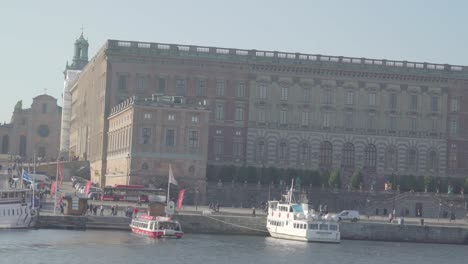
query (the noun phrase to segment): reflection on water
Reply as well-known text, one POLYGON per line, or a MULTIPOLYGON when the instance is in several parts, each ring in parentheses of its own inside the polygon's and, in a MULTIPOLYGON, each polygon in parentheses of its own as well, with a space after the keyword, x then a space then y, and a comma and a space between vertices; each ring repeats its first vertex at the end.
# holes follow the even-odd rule
POLYGON ((219 263, 253 263, 257 264, 270 263, 355 263, 363 264, 370 263, 389 263, 393 264, 404 263, 422 263, 426 264, 437 263, 465 263, 466 246, 374 242, 366 241, 344 241, 340 244, 307 243, 276 239, 269 237, 242 236, 196 235, 187 234, 183 239, 154 239, 133 234, 129 232, 105 231, 24 230, 1 230, 0 235, 0 251, 1 263, 51 263, 81 264, 90 263, 219 263))

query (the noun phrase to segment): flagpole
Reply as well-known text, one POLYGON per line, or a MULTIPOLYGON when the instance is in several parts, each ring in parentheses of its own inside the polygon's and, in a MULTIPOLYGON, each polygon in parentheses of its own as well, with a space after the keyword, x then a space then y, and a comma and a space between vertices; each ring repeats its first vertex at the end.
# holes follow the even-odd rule
POLYGON ((168 208, 169 204, 170 194, 169 195, 170 191, 170 186, 172 169, 171 162, 169 165, 168 182, 167 194, 166 205, 166 218, 169 214, 168 215, 169 206, 168 208))
POLYGON ((58 167, 59 165, 57 160, 56 167, 56 179, 55 183, 54 198, 54 215, 56 214, 57 202, 58 183, 57 181, 58 179, 58 167))

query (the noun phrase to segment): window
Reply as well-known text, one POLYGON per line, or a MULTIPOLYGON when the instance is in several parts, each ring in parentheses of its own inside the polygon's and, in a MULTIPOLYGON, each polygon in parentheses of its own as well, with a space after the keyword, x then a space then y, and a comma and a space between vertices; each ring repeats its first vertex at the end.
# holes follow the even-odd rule
POLYGON ((457 148, 456 144, 451 144, 449 158, 449 167, 452 169, 456 169, 458 167, 457 160, 457 148))
POLYGON ((242 143, 237 141, 236 141, 234 142, 233 143, 233 153, 234 157, 239 157, 243 156, 242 153, 242 143))
POLYGON ((197 96, 206 96, 206 89, 207 85, 205 84, 207 84, 206 80, 198 80, 198 83, 196 93, 197 96))
POLYGON ((376 168, 377 158, 377 153, 376 146, 372 144, 370 144, 366 146, 364 153, 365 154, 364 165, 365 168, 374 169, 376 168))
POLYGON ((351 91, 347 91, 346 94, 346 105, 353 105, 354 103, 354 93, 351 91))
POLYGON ((147 77, 145 76, 137 76, 137 84, 136 86, 137 90, 142 90, 144 91, 147 87, 147 77))
POLYGON ((220 135, 222 134, 222 130, 218 129, 217 131, 216 129, 216 134, 219 135, 220 135))
POLYGON ((184 79, 177 79, 176 82, 176 95, 179 96, 185 96, 186 94, 186 80, 184 79))
POLYGON ((332 145, 330 142, 326 141, 325 141, 320 144, 320 146, 319 163, 321 167, 331 167, 332 163, 332 145))
POLYGON ((333 103, 333 92, 330 90, 324 90, 324 96, 323 100, 324 104, 329 105, 333 103))
POLYGON ((142 144, 149 144, 150 142, 152 132, 151 128, 142 128, 142 144))
POLYGON ((260 99, 265 99, 267 98, 267 94, 266 87, 264 84, 260 84, 262 85, 259 85, 259 94, 258 94, 260 99))
POLYGON ((167 129, 166 131, 165 144, 166 146, 173 147, 175 146, 175 130, 173 129, 167 129))
POLYGON ((353 126, 353 113, 351 112, 346 112, 344 115, 344 127, 347 129, 351 129, 353 126))
POLYGON ((216 119, 219 120, 223 120, 224 118, 224 106, 222 105, 217 105, 216 108, 216 119))
POLYGON ((193 115, 191 119, 192 123, 198 123, 198 116, 194 115, 194 117, 193 115))
POLYGON ((235 113, 235 120, 238 121, 243 121, 244 117, 244 110, 243 108, 238 106, 237 108, 236 106, 235 113))
POLYGON ((432 96, 431 99, 431 111, 434 112, 438 112, 439 110, 439 97, 437 96, 432 96))
POLYGON ((259 161, 263 161, 263 160, 265 157, 265 141, 261 140, 260 139, 256 145, 256 160, 259 161))
POLYGON ((225 81, 223 80, 218 80, 216 83, 216 96, 221 97, 223 97, 225 93, 225 81))
POLYGON ((303 97, 305 102, 310 102, 311 100, 311 89, 309 88, 304 88, 303 91, 303 97))
POLYGON ((147 120, 151 119, 151 113, 144 113, 144 119, 147 120))
POLYGON ((197 148, 199 143, 198 136, 198 131, 191 130, 190 132, 189 130, 189 136, 188 141, 189 139, 189 147, 193 148, 197 148))
POLYGON ((286 87, 282 87, 281 90, 281 100, 285 101, 288 100, 288 88, 286 87))
POLYGON ((239 97, 244 97, 245 95, 245 83, 243 82, 239 82, 237 88, 236 96, 239 97))
POLYGON ((214 143, 214 152, 216 156, 221 156, 223 152, 223 141, 219 140, 216 140, 214 143))
POLYGON ((127 76, 125 75, 119 75, 118 78, 118 86, 119 90, 127 90, 127 76))
POLYGON ((166 79, 164 78, 159 78, 158 93, 165 94, 166 84, 166 79))
POLYGON ((175 119, 175 115, 173 114, 169 114, 168 117, 169 122, 170 121, 174 121, 175 119))
POLYGON ((324 114, 323 112, 323 116, 322 125, 324 127, 330 127, 330 114, 329 112, 325 112, 324 114))
POLYGON ((353 144, 348 142, 349 143, 345 143, 343 147, 343 158, 342 165, 347 168, 354 167, 354 146, 353 144))
POLYGON ((458 112, 459 110, 459 103, 458 98, 452 98, 451 101, 451 111, 454 112, 458 112))
POLYGON ((143 171, 144 170, 148 170, 149 168, 148 164, 145 162, 144 162, 141 167, 143 171))
POLYGON ((43 114, 47 113, 47 104, 43 103, 45 104, 42 104, 42 112, 43 114))
POLYGON ((259 109, 258 112, 258 122, 263 123, 265 122, 265 110, 263 109, 259 109))
POLYGON ((299 157, 300 161, 305 162, 309 161, 310 159, 310 147, 308 143, 306 142, 302 142, 299 147, 299 157))
POLYGON ((301 117, 301 125, 304 126, 308 126, 309 124, 309 112, 305 111, 303 111, 301 117))
POLYGON ((437 152, 434 150, 430 150, 428 154, 428 156, 427 169, 430 171, 437 171, 438 169, 438 162, 439 164, 437 152))
POLYGON ((417 118, 413 116, 409 118, 410 120, 410 130, 413 132, 417 131, 417 118))
POLYGON ((410 97, 410 102, 409 107, 410 111, 417 111, 418 99, 417 95, 415 94, 411 94, 410 97))
POLYGON ((406 168, 410 171, 417 171, 417 153, 416 149, 413 148, 408 151, 408 158, 407 163, 408 161, 408 168, 406 168))
POLYGON ((454 136, 458 134, 458 119, 454 117, 450 119, 450 134, 454 136))
POLYGON ((438 132, 438 119, 436 118, 432 118, 431 123, 432 121, 431 130, 431 131, 435 133, 438 132))
POLYGON ((286 142, 280 142, 280 144, 278 146, 278 159, 281 160, 286 160, 287 158, 287 146, 286 142))
POLYGON ((385 161, 386 159, 386 169, 392 170, 396 170, 397 168, 397 151, 395 147, 392 146, 387 149, 386 154, 385 161))
POLYGON ((374 93, 369 93, 368 96, 368 105, 371 106, 375 106, 376 104, 376 94, 374 93))
POLYGON ((235 132, 236 137, 237 136, 241 136, 241 131, 239 130, 235 132))
POLYGON ((390 93, 390 97, 389 106, 391 109, 396 109, 397 107, 397 94, 392 93, 391 95, 390 93))
POLYGON ((280 124, 283 125, 287 123, 287 111, 285 110, 280 110, 280 124))

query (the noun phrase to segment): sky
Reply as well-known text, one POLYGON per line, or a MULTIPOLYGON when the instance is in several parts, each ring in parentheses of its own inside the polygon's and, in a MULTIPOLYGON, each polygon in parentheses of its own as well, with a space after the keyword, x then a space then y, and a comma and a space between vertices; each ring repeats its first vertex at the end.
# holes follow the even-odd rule
POLYGON ((84 34, 90 43, 89 59, 95 54, 107 39, 114 39, 224 47, 228 48, 251 49, 385 59, 468 65, 468 31, 466 16, 468 1, 458 0, 443 1, 423 0, 320 0, 237 0, 233 1, 211 0, 186 1, 182 0, 135 0, 131 1, 109 0, 82 0, 78 1, 56 0, 24 0, 20 1, 1 1, 0 6, 0 122, 10 122, 12 112, 17 101, 23 100, 23 108, 29 108, 33 97, 46 93, 57 98, 60 106, 63 86, 63 72, 67 60, 71 62, 73 54, 73 44, 84 26, 84 34))

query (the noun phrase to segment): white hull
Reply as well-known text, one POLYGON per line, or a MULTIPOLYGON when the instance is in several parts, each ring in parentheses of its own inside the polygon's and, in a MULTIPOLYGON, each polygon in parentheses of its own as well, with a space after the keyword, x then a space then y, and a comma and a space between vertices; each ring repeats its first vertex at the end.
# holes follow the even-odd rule
POLYGON ((305 236, 303 235, 295 235, 291 234, 274 232, 269 230, 270 235, 275 238, 300 241, 307 242, 314 242, 335 243, 340 243, 340 236, 339 232, 334 234, 319 235, 310 235, 310 234, 305 236))
POLYGON ((0 229, 19 229, 30 228, 35 227, 37 220, 37 213, 31 216, 31 211, 29 206, 20 204, 2 204, 0 207, 0 229))

